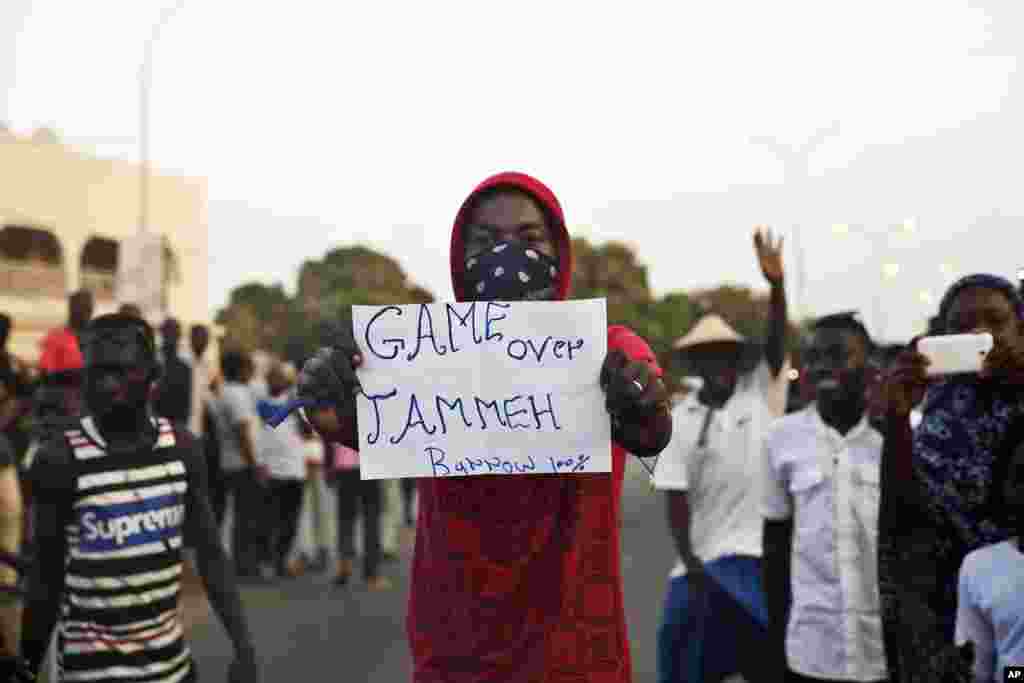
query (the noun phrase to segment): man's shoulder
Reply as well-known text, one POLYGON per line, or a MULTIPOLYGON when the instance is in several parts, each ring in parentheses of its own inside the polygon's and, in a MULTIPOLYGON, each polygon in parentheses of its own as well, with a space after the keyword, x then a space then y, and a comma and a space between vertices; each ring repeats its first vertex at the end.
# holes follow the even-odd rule
POLYGON ((870 420, 866 415, 865 420, 866 420, 865 439, 871 448, 881 451, 884 445, 885 436, 878 428, 871 424, 870 420))
POLYGON ((42 440, 33 462, 33 468, 40 466, 63 465, 70 464, 73 460, 73 452, 66 435, 62 432, 50 434, 42 440))
POLYGON ((205 466, 204 454, 201 448, 201 443, 194 435, 185 423, 164 418, 160 418, 158 422, 159 433, 158 438, 164 445, 173 447, 174 457, 179 458, 187 470, 201 466, 205 466))
POLYGON ((996 568, 1008 557, 1012 557, 1019 554, 1012 541, 1008 540, 1002 542, 986 545, 975 549, 967 554, 962 564, 962 573, 970 579, 980 575, 986 575, 996 568))
POLYGON ((222 394, 226 397, 236 398, 251 395, 250 389, 245 385, 238 382, 228 381, 223 384, 222 389, 222 394))
POLYGON ((254 403, 252 394, 246 386, 239 383, 232 382, 224 384, 221 390, 221 400, 227 404, 236 405, 247 405, 254 403))
POLYGON ((66 435, 62 432, 52 433, 45 437, 31 459, 31 463, 28 467, 27 475, 34 492, 65 490, 70 486, 74 463, 74 456, 66 435))
POLYGON ((173 442, 175 447, 186 449, 192 449, 198 446, 198 441, 185 422, 165 417, 161 417, 157 419, 157 425, 159 432, 159 436, 165 438, 169 434, 173 435, 173 442))
POLYGON ((674 428, 685 429, 686 426, 692 423, 699 423, 708 409, 697 399, 696 392, 692 392, 684 397, 671 410, 674 428))
POLYGON ((767 426, 764 438, 767 447, 778 447, 794 439, 803 437, 811 427, 807 408, 784 415, 774 420, 767 426))
POLYGON ((698 399, 696 391, 691 391, 679 399, 677 403, 673 406, 672 411, 673 415, 685 415, 701 411, 702 405, 698 399))

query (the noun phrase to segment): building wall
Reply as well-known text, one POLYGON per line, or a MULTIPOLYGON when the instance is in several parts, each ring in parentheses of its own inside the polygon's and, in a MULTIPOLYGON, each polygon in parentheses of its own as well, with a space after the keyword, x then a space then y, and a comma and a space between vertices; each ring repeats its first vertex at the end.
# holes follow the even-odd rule
MULTIPOLYGON (((139 223, 139 166, 126 162, 93 158, 45 136, 22 138, 0 132, 0 227, 22 226, 50 232, 60 245, 61 259, 59 266, 0 257, 0 311, 8 313, 14 322, 9 349, 24 360, 34 363, 39 353, 38 343, 48 330, 67 320, 67 295, 84 286, 95 293, 97 314, 113 311, 120 305, 114 294, 114 271, 82 267, 82 251, 93 237, 119 242, 137 231, 139 223)), ((206 180, 154 174, 150 182, 149 231, 165 236, 178 276, 170 282, 167 296, 168 314, 178 318, 185 328, 194 323, 209 324, 207 191, 206 180)), ((0 230, 0 249, 11 233, 0 230)))

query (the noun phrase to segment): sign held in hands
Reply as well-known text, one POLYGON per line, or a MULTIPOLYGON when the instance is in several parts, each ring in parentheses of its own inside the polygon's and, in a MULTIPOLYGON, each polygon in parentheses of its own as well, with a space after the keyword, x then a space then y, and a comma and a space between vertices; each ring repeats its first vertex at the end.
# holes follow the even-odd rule
POLYGON ((610 422, 598 377, 607 351, 606 303, 603 299, 560 302, 473 302, 353 307, 353 333, 364 362, 357 372, 364 392, 357 398, 361 477, 365 479, 452 477, 488 474, 552 474, 611 471, 610 422))

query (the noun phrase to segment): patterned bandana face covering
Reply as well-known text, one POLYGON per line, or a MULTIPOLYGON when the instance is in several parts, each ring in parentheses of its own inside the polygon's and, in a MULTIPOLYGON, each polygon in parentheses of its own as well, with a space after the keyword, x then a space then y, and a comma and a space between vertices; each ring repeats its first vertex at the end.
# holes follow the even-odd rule
POLYGON ((555 285, 558 274, 558 264, 556 260, 534 249, 514 243, 501 242, 467 258, 465 263, 464 280, 464 290, 469 301, 549 301, 555 299, 555 285))

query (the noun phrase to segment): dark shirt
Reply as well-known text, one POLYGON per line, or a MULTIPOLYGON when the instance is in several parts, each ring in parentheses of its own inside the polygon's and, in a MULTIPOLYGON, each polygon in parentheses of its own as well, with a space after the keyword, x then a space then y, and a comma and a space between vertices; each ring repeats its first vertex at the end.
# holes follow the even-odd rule
POLYGON ((0 434, 0 468, 4 468, 14 464, 15 462, 15 452, 9 440, 4 435, 0 434))
POLYGON ((37 667, 58 616, 62 625, 62 664, 66 672, 110 680, 139 680, 149 670, 159 670, 167 676, 188 676, 193 664, 181 630, 178 605, 182 567, 181 549, 187 525, 194 524, 196 491, 204 490, 199 469, 204 465, 196 443, 186 428, 173 428, 165 419, 133 449, 111 453, 88 418, 43 445, 30 470, 39 536, 37 571, 26 617, 24 655, 37 667))

